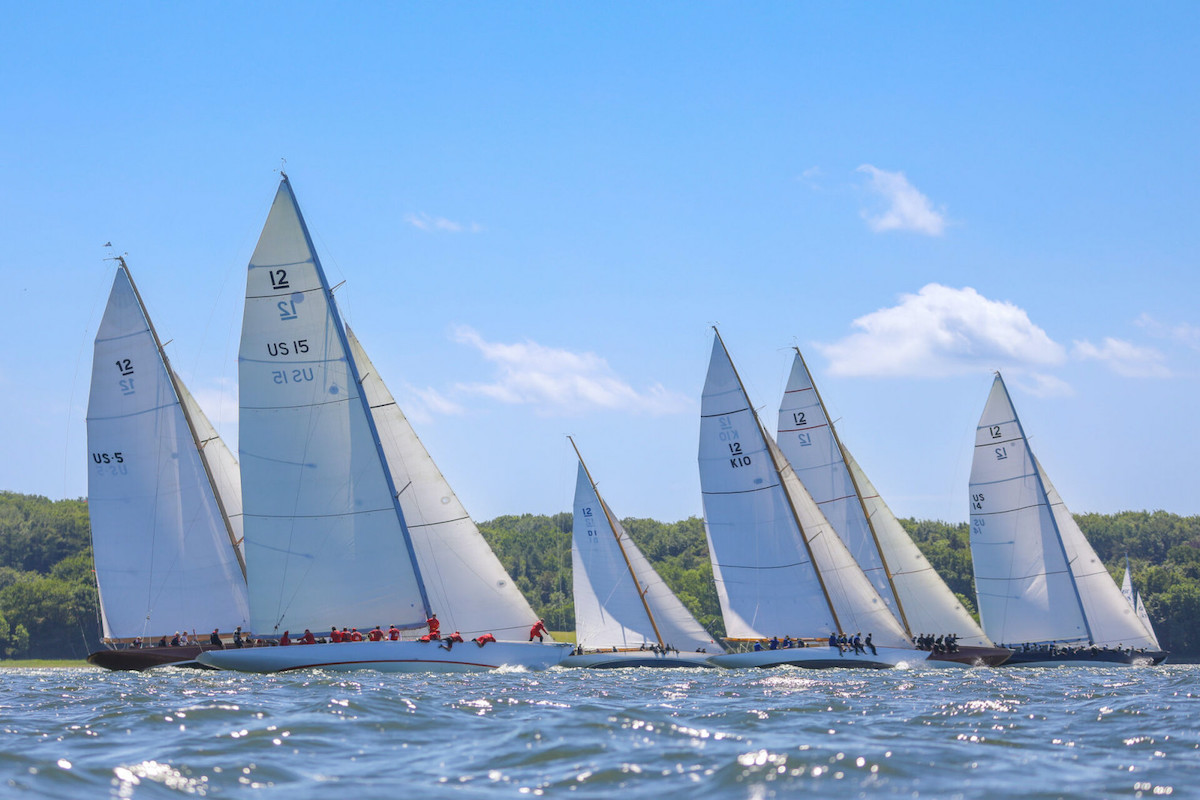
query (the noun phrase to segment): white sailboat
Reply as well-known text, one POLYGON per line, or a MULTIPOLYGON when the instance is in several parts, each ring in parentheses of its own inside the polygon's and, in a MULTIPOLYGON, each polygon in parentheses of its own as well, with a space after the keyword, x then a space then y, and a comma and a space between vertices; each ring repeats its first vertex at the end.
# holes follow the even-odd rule
POLYGON ((1133 586, 1132 577, 1128 556, 1126 556, 1126 566, 1121 587, 1122 593, 1134 608, 1139 619, 1153 640, 1155 649, 1161 649, 1154 629, 1140 595, 1133 586))
POLYGON ((931 653, 930 660, 967 665, 999 665, 1010 655, 1009 651, 994 646, 918 548, 841 441, 798 348, 779 410, 777 443, 809 493, 887 605, 905 629, 912 642, 921 634, 932 636, 957 635, 957 645, 952 652, 931 653))
POLYGON ((639 667, 709 667, 709 655, 724 652, 664 582, 604 502, 574 442, 570 439, 579 461, 574 507, 572 546, 573 588, 578 650, 562 662, 561 666, 596 668, 639 667))
POLYGON ((775 637, 798 638, 803 646, 719 655, 710 660, 722 667, 761 667, 787 664, 806 667, 860 667, 883 668, 925 661, 926 654, 915 649, 901 626, 817 506, 774 441, 766 434, 720 337, 716 333, 702 399, 699 462, 708 544, 728 639, 760 644, 775 637), (861 652, 829 644, 829 637, 844 634, 852 639, 857 634, 870 636, 874 647, 861 652))
POLYGON ((89 458, 88 502, 104 641, 113 648, 89 655, 90 662, 112 669, 137 669, 192 660, 201 647, 153 647, 154 642, 180 631, 200 632, 206 642, 213 628, 228 632, 249 622, 246 582, 239 548, 241 504, 236 462, 171 367, 123 258, 117 256, 118 268, 96 339, 87 420, 89 458))
POLYGON ((1160 663, 1166 656, 1138 617, 1134 606, 1124 597, 1079 528, 1032 451, 1001 376, 997 374, 978 426, 970 481, 972 557, 982 623, 991 639, 1017 649, 1008 665, 1055 665, 1067 663, 1160 663))
MULTIPOLYGON (((364 629, 390 624, 408 632, 423 628, 433 612, 429 593, 402 508, 401 487, 396 485, 360 369, 288 179, 284 176, 249 266, 239 365, 240 433, 246 559, 252 626, 258 636, 274 640, 289 632, 325 630, 330 624, 364 629)), ((200 662, 217 668, 270 672, 315 667, 339 670, 370 668, 386 671, 474 671, 510 666, 540 670, 558 663, 568 650, 566 645, 523 642, 466 643, 452 648, 438 643, 403 640, 252 648, 203 653, 200 662)))

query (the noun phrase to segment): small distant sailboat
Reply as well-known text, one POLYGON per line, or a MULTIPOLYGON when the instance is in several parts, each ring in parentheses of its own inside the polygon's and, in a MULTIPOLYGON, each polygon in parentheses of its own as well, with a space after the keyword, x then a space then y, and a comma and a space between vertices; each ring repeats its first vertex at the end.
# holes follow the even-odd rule
POLYGON ((572 544, 573 585, 578 651, 562 661, 562 667, 612 668, 623 667, 710 667, 709 655, 724 652, 658 575, 602 499, 573 439, 569 438, 579 460, 575 499, 572 544))
POLYGON ((720 336, 716 333, 702 398, 699 467, 710 556, 729 640, 772 645, 781 635, 787 645, 797 638, 801 646, 716 655, 710 661, 721 667, 763 667, 785 665, 819 668, 838 667, 884 668, 926 661, 927 653, 915 649, 904 630, 823 515, 754 411, 720 336), (837 644, 837 635, 868 635, 874 647, 846 648, 837 644))
POLYGON ((1007 665, 1052 666, 1067 664, 1159 664, 1167 657, 1128 599, 1121 592, 1080 529, 1032 452, 1001 375, 997 374, 977 429, 970 483, 972 560, 983 628, 992 639, 1016 650, 1007 665))
POLYGON ((920 633, 933 637, 955 634, 957 644, 943 652, 931 652, 928 660, 964 665, 998 665, 1008 658, 1011 651, 995 647, 918 548, 841 441, 798 347, 779 411, 777 443, 810 494, 885 603, 914 642, 920 633))
POLYGON ((1128 557, 1126 555, 1126 566, 1121 589, 1122 593, 1134 608, 1139 620, 1140 620, 1153 641, 1155 649, 1161 649, 1154 629, 1140 595, 1133 586, 1131 569, 1128 557))
POLYGON ((250 620, 241 550, 241 502, 236 461, 170 365, 123 257, 117 256, 118 268, 96 339, 87 420, 89 456, 88 503, 104 640, 111 648, 90 654, 87 661, 112 670, 137 670, 192 661, 208 644, 213 628, 229 633, 250 620), (205 644, 157 647, 155 643, 190 628, 205 644))
MULTIPOLYGON (((331 623, 364 629, 390 624, 407 631, 422 629, 433 612, 423 564, 403 512, 405 485, 397 486, 380 429, 380 420, 393 420, 380 393, 374 410, 370 395, 383 386, 368 381, 348 337, 287 177, 283 178, 249 267, 239 366, 241 455, 246 557, 252 628, 259 637, 274 640, 289 632, 327 630, 331 623)), ((384 671, 477 671, 509 666, 540 670, 557 664, 567 654, 568 644, 494 641, 484 646, 405 640, 264 647, 205 652, 197 659, 207 666, 253 672, 274 672, 316 667, 337 670, 369 668, 384 671)))

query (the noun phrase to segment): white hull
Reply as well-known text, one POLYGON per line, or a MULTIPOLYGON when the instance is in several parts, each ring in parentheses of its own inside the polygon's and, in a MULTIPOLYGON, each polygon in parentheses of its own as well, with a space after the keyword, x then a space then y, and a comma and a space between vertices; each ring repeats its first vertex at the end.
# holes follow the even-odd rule
POLYGON ((709 662, 710 654, 687 652, 681 653, 657 654, 652 651, 636 651, 586 653, 581 655, 570 655, 558 665, 562 667, 601 669, 620 668, 710 668, 715 666, 709 662))
POLYGON ((715 666, 726 668, 766 668, 780 666, 793 666, 816 669, 837 668, 862 668, 885 669, 901 666, 924 666, 927 653, 912 649, 877 647, 877 654, 870 653, 856 654, 851 650, 840 655, 837 649, 826 646, 802 648, 789 648, 710 656, 709 661, 715 666))
POLYGON ((542 670, 559 664, 570 651, 568 643, 494 642, 481 647, 471 641, 455 644, 449 652, 436 642, 382 641, 370 642, 262 647, 205 652, 198 659, 200 663, 213 668, 259 673, 271 673, 313 668, 341 671, 369 669, 385 672, 468 672, 493 670, 505 667, 542 670))

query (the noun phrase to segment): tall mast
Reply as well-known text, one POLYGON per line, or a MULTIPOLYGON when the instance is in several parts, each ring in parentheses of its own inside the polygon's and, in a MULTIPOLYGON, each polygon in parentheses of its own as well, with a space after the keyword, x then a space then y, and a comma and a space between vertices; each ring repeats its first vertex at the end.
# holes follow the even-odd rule
POLYGON ((758 415, 749 399, 739 373, 728 353, 718 329, 714 325, 713 330, 726 355, 743 395, 746 399, 748 408, 771 456, 773 466, 784 492, 793 520, 801 534, 802 540, 834 623, 838 631, 843 630, 837 613, 814 555, 806 533, 795 508, 793 499, 784 484, 779 464, 776 455, 771 449, 771 443, 758 415))
POLYGON ((174 394, 181 409, 194 445, 200 458, 210 490, 215 498, 221 517, 244 580, 246 580, 246 567, 244 557, 239 547, 236 535, 230 523, 227 511, 204 452, 204 444, 200 440, 192 416, 183 402, 177 378, 135 283, 123 255, 113 257, 125 273, 136 298, 157 350, 166 370, 174 394))
POLYGON ((610 529, 621 553, 639 596, 646 614, 660 646, 665 648, 665 642, 659 630, 646 598, 649 587, 642 588, 624 547, 608 506, 600 495, 593 479, 572 437, 567 436, 586 475, 594 493, 603 511, 610 529))
POLYGON ((1090 644, 1095 641, 1074 573, 1057 520, 1054 515, 1043 480, 1040 465, 1029 446, 1028 440, 1005 384, 999 372, 995 376, 1003 389, 1014 419, 1029 456, 1041 497, 1044 501, 1061 552, 1063 556, 1068 575, 1077 600, 1090 644))
POLYGON ((881 545, 871 516, 867 510, 860 487, 853 471, 849 469, 845 451, 813 377, 799 348, 795 347, 795 351, 808 377, 818 403, 825 418, 843 463, 854 489, 857 503, 865 519, 894 599, 895 599, 899 620, 903 626, 907 635, 911 637, 912 633, 904 611, 902 601, 897 591, 891 571, 881 545))
POLYGON ((341 344, 351 376, 358 388, 359 397, 391 497, 397 518, 400 524, 403 539, 413 568, 425 615, 429 616, 432 612, 416 554, 399 501, 399 494, 383 450, 382 444, 370 406, 363 389, 356 362, 351 352, 341 317, 306 224, 286 173, 281 172, 282 183, 287 189, 294 208, 317 274, 323 290, 327 296, 328 305, 334 328, 341 344))

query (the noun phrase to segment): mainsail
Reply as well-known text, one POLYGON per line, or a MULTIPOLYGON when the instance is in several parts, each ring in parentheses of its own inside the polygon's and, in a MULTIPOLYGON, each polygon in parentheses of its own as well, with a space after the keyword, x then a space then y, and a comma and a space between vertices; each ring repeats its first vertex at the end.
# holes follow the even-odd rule
POLYGON ((970 483, 972 556, 983 627, 994 641, 1008 644, 1049 643, 1094 644, 1098 646, 1159 649, 1084 536, 1031 450, 1001 376, 997 374, 978 427, 970 483))
POLYGON ((583 461, 579 455, 572 542, 573 587, 577 642, 584 647, 639 647, 643 644, 656 643, 661 647, 671 646, 681 651, 695 651, 701 648, 714 653, 723 651, 659 576, 602 499, 583 461))
POLYGON ((446 631, 457 630, 469 638, 489 631, 502 639, 522 636, 537 617, 474 523, 421 442, 350 328, 346 328, 350 351, 359 368, 362 387, 368 401, 398 495, 432 608, 446 631))
POLYGON ((781 635, 827 636, 832 632, 870 632, 879 646, 912 647, 906 634, 815 503, 774 441, 765 433, 718 333, 714 343, 702 399, 699 461, 706 529, 716 582, 728 635, 735 639, 755 639, 781 635))
POLYGON ((779 412, 778 441, 781 449, 824 514, 879 593, 910 635, 957 633, 959 643, 966 645, 991 646, 991 642, 917 547, 840 440, 801 354, 797 349, 779 412))
POLYGON ((205 463, 206 449, 215 453, 224 446, 171 368, 122 258, 96 338, 87 420, 89 459, 88 501, 96 576, 101 600, 103 634, 106 640, 158 636, 180 630, 207 631, 247 625, 249 616, 245 580, 233 540, 240 503, 236 489, 236 462, 215 466, 205 463))
POLYGON ((239 359, 240 439, 247 574, 254 632, 267 636, 337 625, 363 627, 394 624, 409 629, 423 625, 430 609, 394 485, 339 314, 288 180, 284 175, 248 269, 246 299, 239 359))

